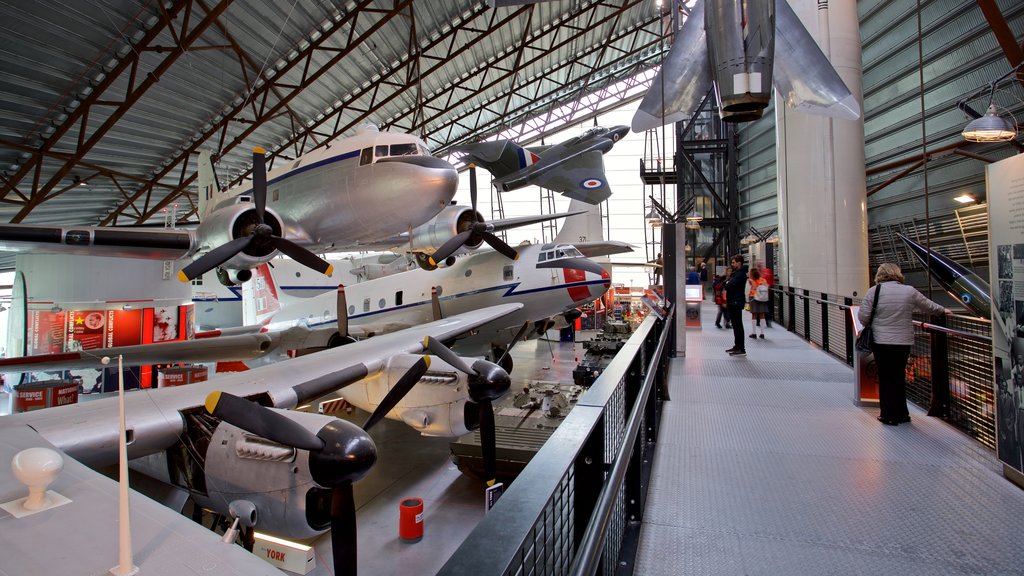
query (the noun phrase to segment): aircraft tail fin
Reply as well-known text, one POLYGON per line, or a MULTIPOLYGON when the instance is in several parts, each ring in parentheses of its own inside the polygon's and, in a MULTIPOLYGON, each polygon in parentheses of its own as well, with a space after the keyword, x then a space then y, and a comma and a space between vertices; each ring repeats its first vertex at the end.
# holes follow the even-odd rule
POLYGON ((282 308, 279 289, 275 281, 270 267, 266 262, 256 267, 253 279, 243 285, 243 325, 266 325, 282 308))
POLYGON ((602 216, 603 203, 593 204, 572 197, 567 212, 580 212, 584 213, 566 218, 554 239, 553 243, 566 243, 573 244, 583 242, 600 242, 604 240, 602 216))
POLYGON ((213 209, 215 204, 213 197, 219 193, 219 189, 215 172, 213 168, 211 153, 207 150, 200 150, 199 157, 197 174, 198 194, 198 210, 200 221, 213 209))

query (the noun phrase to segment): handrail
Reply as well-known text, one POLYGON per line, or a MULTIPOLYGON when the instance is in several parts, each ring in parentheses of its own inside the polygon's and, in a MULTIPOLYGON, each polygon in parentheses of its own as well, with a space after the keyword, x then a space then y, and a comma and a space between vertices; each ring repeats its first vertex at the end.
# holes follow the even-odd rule
MULTIPOLYGON (((632 364, 659 322, 663 335, 671 326, 650 314, 634 332, 615 357, 532 459, 496 504, 466 538, 440 570, 438 576, 461 576, 465 574, 505 574, 517 560, 523 562, 522 551, 539 520, 552 511, 552 497, 566 484, 567 473, 575 466, 575 480, 587 475, 596 475, 602 483, 607 476, 602 458, 594 461, 576 462, 587 448, 587 443, 603 421, 608 403, 629 373, 632 364), (589 469, 580 469, 581 464, 589 469)), ((595 488, 593 502, 597 501, 599 490, 595 488)))
MULTIPOLYGON (((601 491, 585 533, 578 547, 578 553, 568 572, 576 576, 593 575, 597 569, 603 551, 605 537, 613 508, 627 471, 646 406, 658 369, 647 370, 639 395, 633 405, 625 430, 626 435, 616 455, 613 467, 601 491)), ((664 329, 652 358, 661 358, 670 330, 664 329)), ((666 325, 671 325, 676 309, 674 304, 665 319, 666 325)))
POLYGON ((982 342, 991 343, 992 340, 990 336, 981 335, 945 327, 925 322, 914 320, 913 324, 925 330, 940 332, 968 339, 970 339, 982 342))

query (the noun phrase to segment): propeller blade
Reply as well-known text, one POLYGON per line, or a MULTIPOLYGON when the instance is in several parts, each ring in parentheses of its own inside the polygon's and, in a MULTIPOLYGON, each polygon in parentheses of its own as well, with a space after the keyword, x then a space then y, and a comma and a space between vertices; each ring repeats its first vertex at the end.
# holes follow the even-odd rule
POLYGON ((510 341, 501 357, 497 360, 496 365, 497 363, 500 367, 505 359, 509 354, 514 345, 529 331, 530 325, 529 321, 523 323, 523 325, 511 341, 510 341))
POLYGON ((256 435, 287 446, 312 451, 318 451, 324 449, 324 442, 314 434, 294 421, 274 411, 255 403, 226 392, 215 391, 206 396, 205 409, 212 415, 237 427, 256 435))
POLYGON ((482 239, 498 252, 507 257, 513 260, 518 260, 518 252, 513 248, 492 233, 488 232, 481 232, 482 239))
POLYGON ((432 308, 433 320, 438 320, 443 319, 443 315, 441 310, 439 298, 438 293, 438 287, 434 286, 431 290, 431 300, 432 308))
POLYGON ((423 356, 409 369, 391 389, 361 428, 367 431, 387 415, 405 396, 427 371, 430 364, 429 356, 423 356))
POLYGON ((426 336, 424 345, 430 352, 458 370, 468 375, 475 375, 476 371, 474 370, 460 357, 443 344, 430 336, 426 336))
POLYGON ((270 240, 273 246, 281 252, 307 267, 326 275, 330 276, 333 272, 333 266, 329 263, 305 248, 298 245, 282 237, 275 236, 271 236, 270 240))
POLYGON ((252 240, 254 236, 245 236, 230 241, 208 252, 180 270, 177 277, 183 282, 188 282, 221 265, 246 248, 252 240))
POLYGON ((494 485, 496 481, 496 438, 494 414, 492 405, 489 400, 479 401, 479 417, 480 425, 479 429, 481 444, 481 451, 484 464, 484 478, 487 485, 490 486, 494 485))
POLYGON ((252 172, 253 184, 252 190, 255 207, 259 222, 263 223, 265 219, 266 194, 267 190, 265 149, 256 146, 253 150, 253 168, 252 172))
POLYGON ((339 284, 337 290, 336 310, 338 329, 338 333, 342 336, 348 336, 348 309, 347 300, 345 292, 345 288, 343 284, 339 284))
POLYGON ((332 489, 330 517, 331 521, 331 541, 334 566, 334 573, 338 576, 357 576, 357 547, 356 514, 352 483, 347 483, 332 489))
POLYGON ((443 261, 453 254, 457 250, 466 243, 473 232, 471 229, 459 233, 447 241, 440 247, 428 258, 431 265, 436 266, 439 262, 443 261))
POLYGON ((477 191, 476 165, 472 163, 469 164, 470 184, 471 206, 475 220, 478 216, 477 207, 477 200, 478 196, 477 191))

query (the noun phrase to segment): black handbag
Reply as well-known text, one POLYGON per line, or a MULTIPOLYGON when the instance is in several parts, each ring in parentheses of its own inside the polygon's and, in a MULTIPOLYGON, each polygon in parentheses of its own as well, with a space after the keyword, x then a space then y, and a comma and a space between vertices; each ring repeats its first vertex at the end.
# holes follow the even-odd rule
POLYGON ((873 342, 872 324, 874 315, 877 310, 880 296, 880 288, 881 284, 877 284, 876 291, 871 316, 867 325, 862 330, 858 336, 855 343, 855 347, 857 351, 868 353, 873 352, 872 346, 873 342))

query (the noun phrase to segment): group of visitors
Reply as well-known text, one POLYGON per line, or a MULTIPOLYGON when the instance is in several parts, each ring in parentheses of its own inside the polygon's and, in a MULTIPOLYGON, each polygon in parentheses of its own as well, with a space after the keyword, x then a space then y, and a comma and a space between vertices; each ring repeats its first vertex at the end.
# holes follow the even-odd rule
MULTIPOLYGON (((904 284, 904 278, 898 265, 884 262, 878 268, 874 279, 875 283, 866 293, 858 313, 860 324, 872 326, 872 351, 878 372, 880 413, 877 419, 885 425, 894 426, 911 421, 906 400, 906 368, 914 338, 912 315, 916 312, 934 315, 951 314, 950 310, 930 300, 913 287, 904 284)), ((752 319, 751 339, 765 339, 764 329, 761 325, 762 319, 769 328, 768 282, 757 268, 748 269, 741 254, 731 257, 728 276, 715 275, 712 287, 718 311, 715 322, 717 328, 732 329, 735 343, 726 352, 731 356, 746 356, 744 327, 741 313, 748 304, 752 319)))
POLYGON ((742 255, 736 255, 730 259, 730 272, 728 276, 716 275, 712 287, 718 311, 715 323, 716 327, 721 329, 723 317, 725 321, 725 329, 732 328, 734 335, 734 346, 726 351, 733 356, 745 356, 745 333, 742 320, 742 311, 749 303, 752 319, 751 339, 765 339, 763 320, 768 327, 768 312, 769 288, 768 283, 757 268, 748 271, 742 255))

